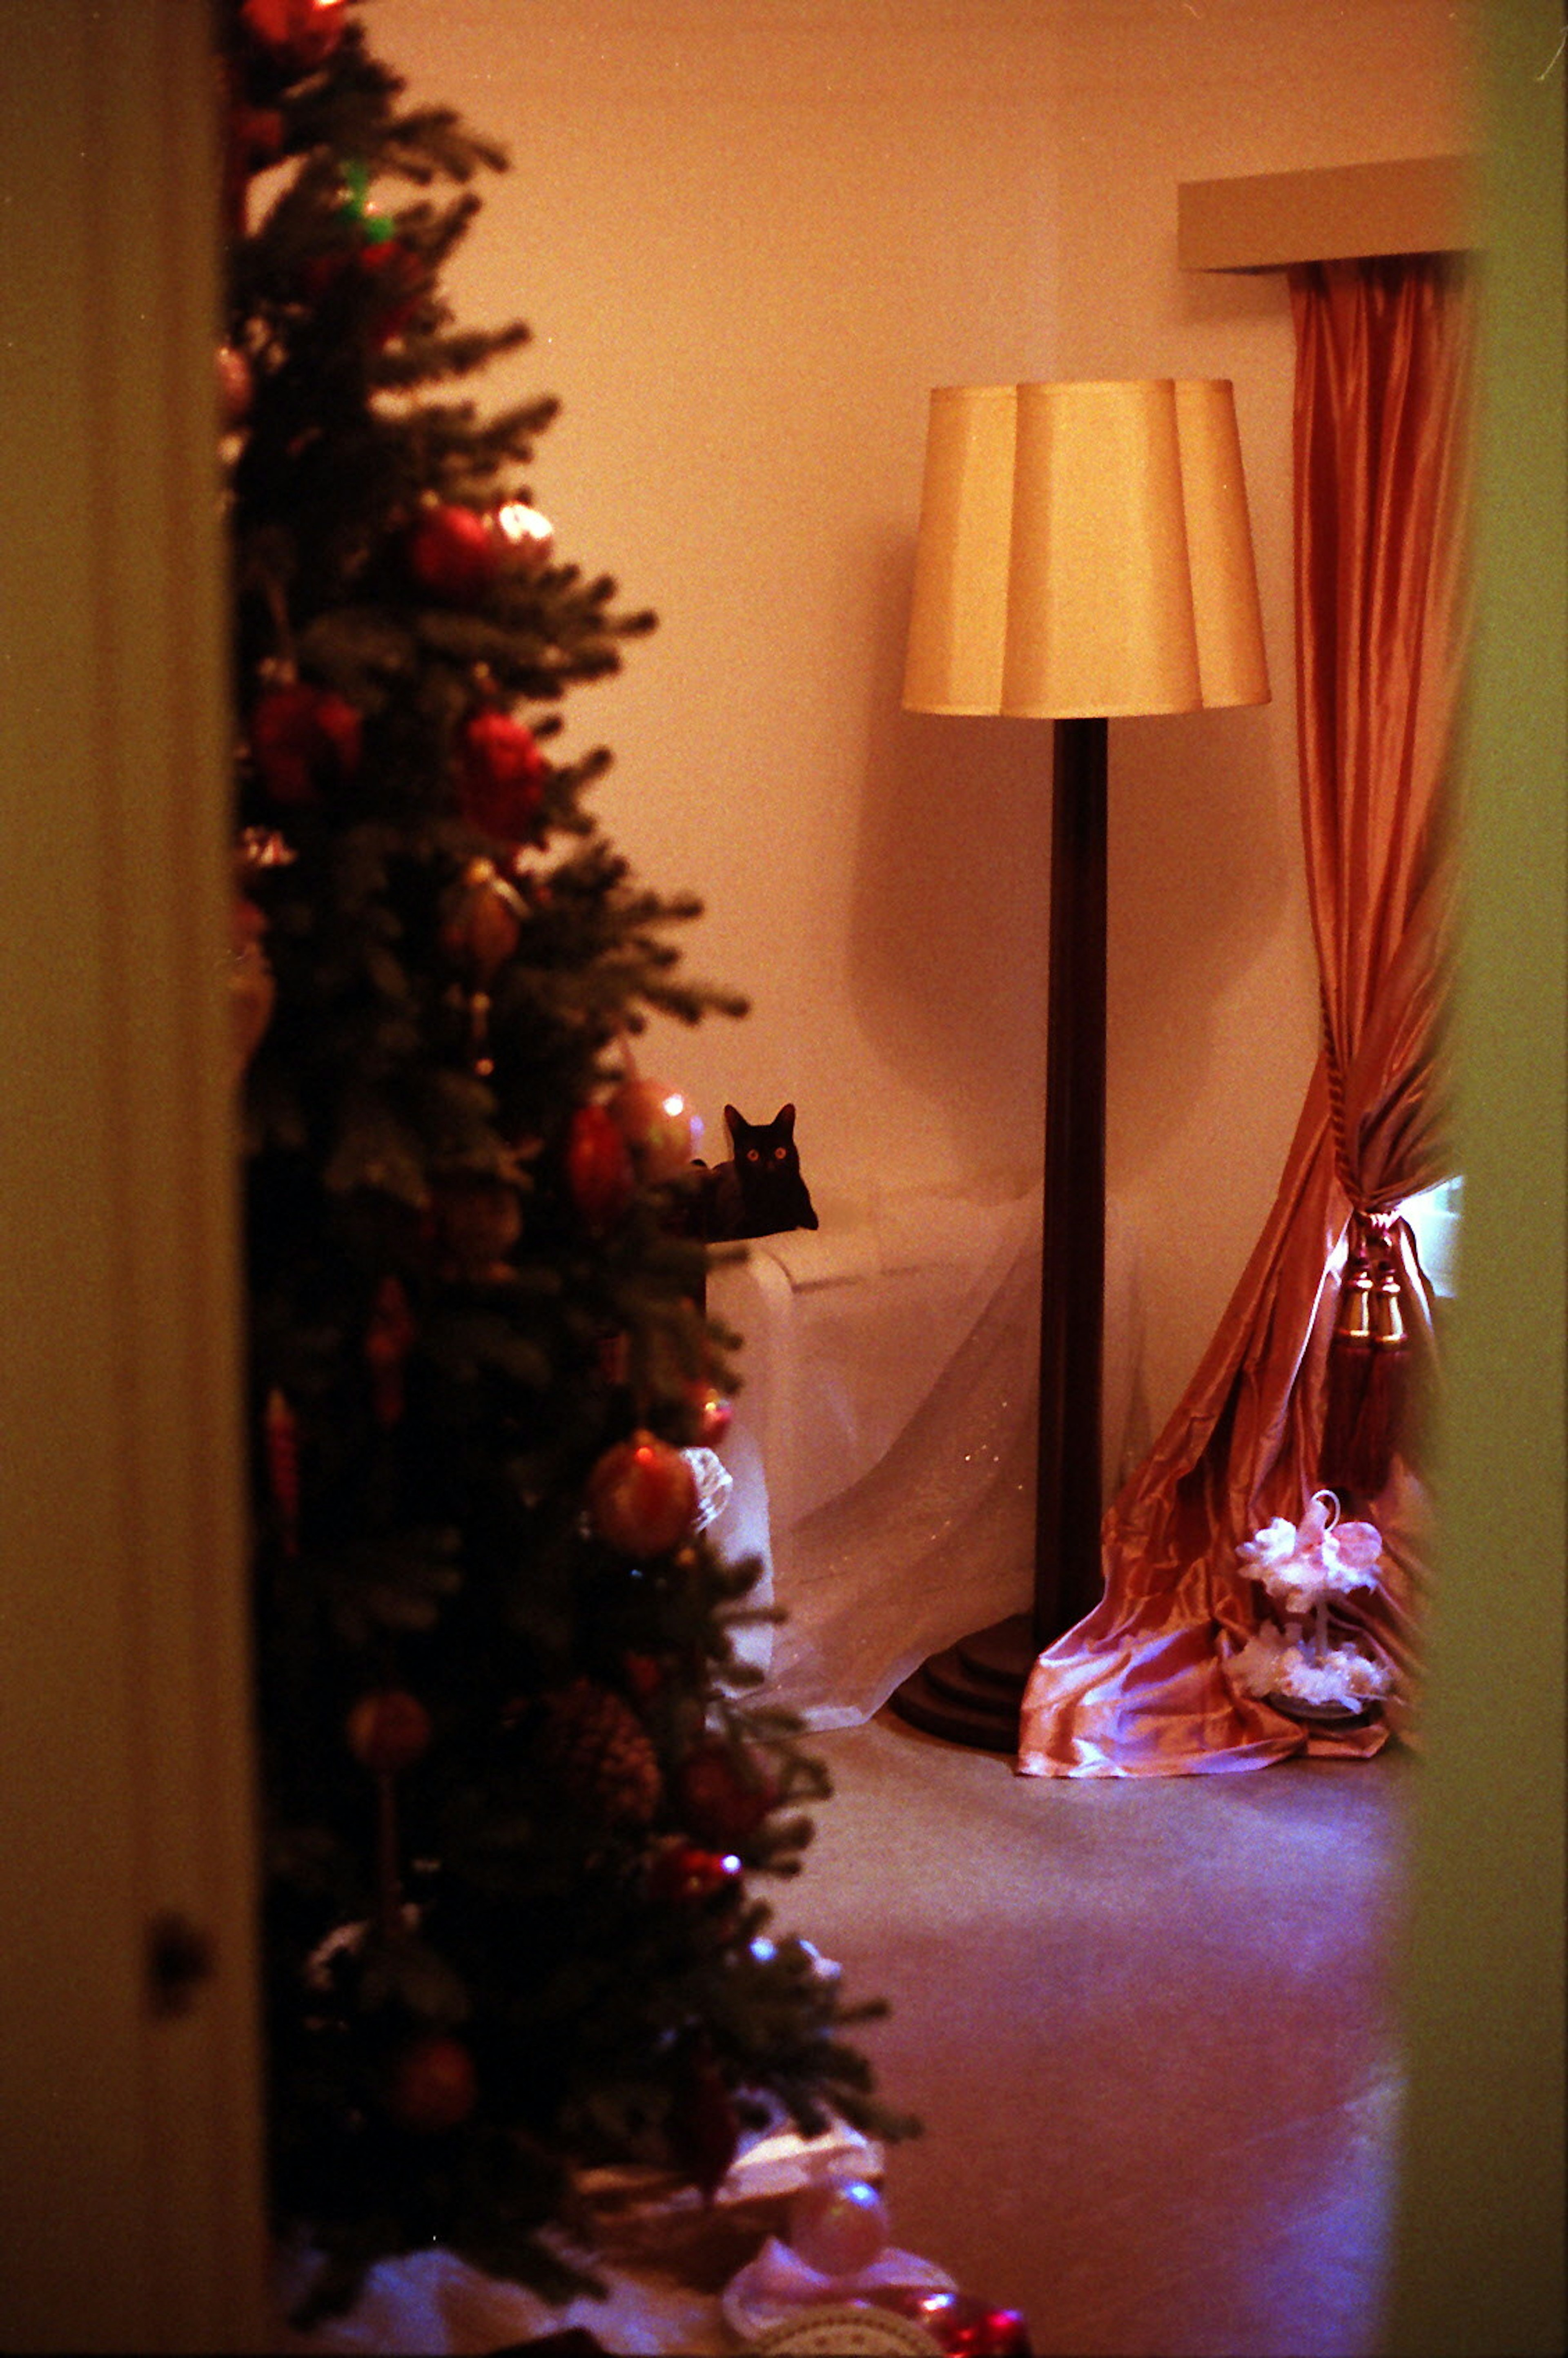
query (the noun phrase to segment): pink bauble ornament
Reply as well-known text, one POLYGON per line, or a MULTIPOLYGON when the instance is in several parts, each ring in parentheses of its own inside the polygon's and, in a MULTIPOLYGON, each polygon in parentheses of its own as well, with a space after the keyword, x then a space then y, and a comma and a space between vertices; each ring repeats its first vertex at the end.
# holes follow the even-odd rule
POLYGON ((588 1510, 595 1530, 613 1547, 631 1557, 667 1553, 690 1531, 697 1509, 697 1488, 692 1470, 683 1454, 644 1430, 610 1449, 592 1469, 587 1487, 588 1510))
POLYGON ((884 2249, 888 2241, 886 2211, 881 2192, 866 2180, 841 2178, 805 2188, 792 2201, 789 2214, 789 2243, 800 2259, 824 2275, 833 2278, 853 2277, 871 2266, 884 2249))
POLYGON ((701 1138, 702 1125, 680 1090, 658 1080, 631 1079, 623 1083, 610 1100, 609 1109, 631 1151, 640 1176, 649 1184, 674 1180, 688 1168, 701 1138))

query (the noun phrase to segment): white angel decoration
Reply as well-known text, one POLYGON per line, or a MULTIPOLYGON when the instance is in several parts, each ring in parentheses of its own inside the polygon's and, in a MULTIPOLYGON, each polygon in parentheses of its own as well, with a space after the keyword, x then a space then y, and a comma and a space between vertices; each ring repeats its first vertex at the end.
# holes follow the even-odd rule
POLYGON ((1299 1527, 1278 1516, 1238 1549, 1238 1554, 1277 1606, 1284 1626, 1266 1620, 1227 1665, 1231 1680, 1245 1692, 1266 1698, 1274 1708, 1299 1719, 1336 1720, 1361 1716, 1390 1688, 1390 1671, 1355 1644, 1330 1644, 1327 1613, 1330 1596, 1377 1586, 1382 1543, 1378 1529, 1367 1522, 1338 1522, 1339 1502, 1331 1491, 1315 1493, 1299 1527))

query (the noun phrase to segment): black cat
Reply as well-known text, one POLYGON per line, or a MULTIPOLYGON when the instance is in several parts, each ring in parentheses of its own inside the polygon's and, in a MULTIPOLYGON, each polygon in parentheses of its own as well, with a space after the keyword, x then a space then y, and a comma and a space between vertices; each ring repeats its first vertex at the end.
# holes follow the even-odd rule
POLYGON ((705 1184, 706 1234, 713 1242, 754 1238, 799 1228, 816 1229, 819 1222, 801 1173, 794 1134, 796 1108, 789 1102, 768 1123, 749 1124, 731 1105, 726 1105, 724 1111, 732 1160, 713 1168, 705 1184))

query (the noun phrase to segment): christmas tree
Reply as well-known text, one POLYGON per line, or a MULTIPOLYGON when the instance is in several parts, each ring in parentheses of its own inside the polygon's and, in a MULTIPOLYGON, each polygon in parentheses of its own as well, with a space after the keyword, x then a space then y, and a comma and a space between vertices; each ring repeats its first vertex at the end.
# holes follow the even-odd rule
POLYGON ((558 704, 652 623, 558 555, 524 476, 552 402, 482 414, 460 383, 526 338, 522 325, 461 330, 441 297, 442 268, 478 208, 472 179, 505 157, 446 109, 411 106, 345 0, 231 0, 222 18, 230 312, 220 372, 233 565, 239 854, 235 966, 243 1080, 259 1702, 267 1846, 265 1931, 273 2203, 324 2255, 318 2305, 346 2300, 373 2258, 436 2241, 493 2270, 551 2282, 539 2229, 570 2215, 577 2173, 597 2161, 647 2161, 712 2190, 751 2122, 890 2127, 846 2027, 860 2019, 806 1941, 772 1936, 754 1878, 795 1873, 827 1779, 785 1718, 750 1701, 732 1640, 755 1567, 728 1567, 707 1534, 736 1342, 706 1320, 689 1115, 679 1094, 637 1071, 631 1045, 653 1011, 690 1022, 741 1002, 684 978, 673 935, 697 905, 642 886, 589 808, 607 752, 563 753, 558 704))

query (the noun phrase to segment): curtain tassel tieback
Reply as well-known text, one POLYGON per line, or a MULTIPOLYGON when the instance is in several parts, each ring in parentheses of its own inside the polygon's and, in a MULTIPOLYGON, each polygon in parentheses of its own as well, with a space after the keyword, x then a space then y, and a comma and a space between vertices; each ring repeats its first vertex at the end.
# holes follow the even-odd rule
POLYGON ((1321 1481, 1345 1498, 1375 1499, 1386 1486, 1401 1435, 1408 1388, 1409 1342, 1400 1283, 1386 1221, 1358 1211, 1355 1213, 1328 1359, 1320 1469, 1321 1481))

